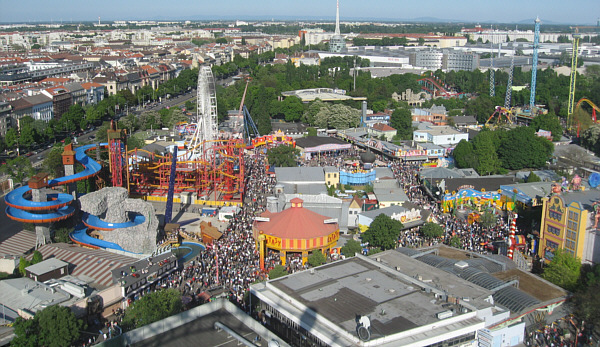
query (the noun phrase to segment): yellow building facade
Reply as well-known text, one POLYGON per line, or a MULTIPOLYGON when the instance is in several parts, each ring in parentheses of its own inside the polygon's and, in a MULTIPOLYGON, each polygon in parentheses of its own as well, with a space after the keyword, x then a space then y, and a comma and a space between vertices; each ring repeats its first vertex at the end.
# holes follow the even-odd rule
POLYGON ((584 249, 589 213, 584 207, 581 202, 575 201, 567 202, 562 195, 556 195, 543 198, 543 204, 538 252, 538 255, 547 262, 551 261, 554 255, 554 251, 560 248, 580 259, 584 259, 584 249))

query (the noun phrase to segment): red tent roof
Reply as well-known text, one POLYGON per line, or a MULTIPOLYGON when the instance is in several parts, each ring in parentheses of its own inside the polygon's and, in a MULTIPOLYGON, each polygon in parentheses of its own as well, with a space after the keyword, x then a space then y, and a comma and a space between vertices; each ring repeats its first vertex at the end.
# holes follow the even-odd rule
POLYGON ((330 218, 304 208, 302 199, 298 198, 291 199, 292 207, 276 214, 266 211, 260 217, 270 218, 270 221, 255 221, 254 224, 257 229, 264 232, 264 234, 270 235, 286 239, 309 239, 326 236, 334 232, 339 229, 338 223, 323 223, 330 218))

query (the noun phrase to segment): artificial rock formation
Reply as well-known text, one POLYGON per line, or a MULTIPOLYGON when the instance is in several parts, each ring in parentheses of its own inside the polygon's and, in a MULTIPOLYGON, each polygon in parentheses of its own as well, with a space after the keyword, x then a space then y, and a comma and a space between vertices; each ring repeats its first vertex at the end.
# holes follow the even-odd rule
POLYGON ((156 249, 156 240, 159 223, 152 204, 138 199, 129 199, 127 189, 120 187, 108 187, 96 192, 90 193, 85 195, 80 198, 81 210, 95 216, 108 223, 123 223, 130 220, 130 214, 140 214, 146 219, 140 224, 124 228, 120 228, 109 231, 103 230, 96 230, 105 241, 116 243, 124 249, 134 253, 153 253, 156 249))

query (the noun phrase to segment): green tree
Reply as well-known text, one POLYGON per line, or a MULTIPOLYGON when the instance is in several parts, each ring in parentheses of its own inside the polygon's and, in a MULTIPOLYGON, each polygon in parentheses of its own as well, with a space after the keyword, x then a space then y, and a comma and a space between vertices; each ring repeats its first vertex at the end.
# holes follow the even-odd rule
POLYGON ((322 101, 318 99, 316 99, 316 100, 310 103, 307 109, 304 113, 301 120, 306 123, 311 124, 309 125, 314 125, 315 123, 316 116, 323 108, 328 109, 328 105, 326 104, 322 101))
POLYGON ((409 140, 413 138, 412 118, 411 111, 406 108, 397 108, 392 114, 390 119, 391 127, 397 130, 397 136, 402 140, 409 140))
POLYGON ((167 289, 154 292, 147 294, 140 299, 134 302, 125 312, 123 323, 124 327, 131 329, 137 328, 152 323, 181 312, 183 308, 180 291, 174 289, 167 289))
POLYGON ((15 183, 22 183, 27 178, 31 177, 35 171, 32 166, 31 162, 26 156, 20 156, 13 159, 7 160, 6 164, 0 167, 0 172, 8 175, 12 177, 15 183))
POLYGON ((537 182, 541 182, 541 178, 532 171, 531 170, 527 178, 527 183, 537 182))
POLYGON ((317 136, 317 129, 313 127, 307 127, 307 132, 306 136, 317 136))
POLYGON ((28 266, 32 265, 30 261, 29 261, 23 257, 21 257, 19 261, 19 267, 18 265, 19 273, 23 276, 27 275, 26 274, 26 270, 25 270, 28 266))
POLYGON ((479 123, 485 123, 488 119, 494 112, 495 102, 488 96, 484 95, 480 95, 474 99, 467 102, 465 109, 465 114, 468 115, 475 116, 479 123))
POLYGON ((67 307, 54 305, 37 312, 33 318, 29 319, 18 318, 13 325, 16 337, 11 342, 11 346, 46 346, 53 347, 70 346, 79 339, 81 331, 85 328, 85 324, 82 320, 77 318, 73 312, 67 307))
POLYGON ((568 253, 561 249, 554 250, 554 255, 550 263, 545 268, 542 275, 543 278, 561 287, 570 291, 575 291, 578 283, 581 266, 581 260, 568 253))
POLYGON ((62 162, 62 158, 63 146, 55 146, 47 153, 42 165, 45 171, 54 177, 61 177, 65 176, 64 170, 64 166, 62 162))
POLYGON ((485 131, 481 131, 473 141, 474 153, 477 158, 478 164, 475 170, 481 175, 488 175, 496 173, 499 170, 501 163, 496 152, 496 149, 494 145, 491 132, 485 131))
POLYGON ((360 123, 360 110, 356 109, 340 104, 335 104, 326 108, 321 108, 315 117, 315 125, 320 128, 339 129, 345 129, 358 126, 360 123))
POLYGON ((79 339, 80 333, 85 327, 84 322, 76 317, 74 313, 67 307, 56 305, 52 305, 35 314, 38 320, 39 332, 39 341, 41 346, 67 346, 72 344, 79 339))
POLYGON ((267 154, 268 160, 270 165, 277 167, 292 167, 297 165, 296 160, 300 152, 299 149, 286 145, 281 145, 276 147, 268 149, 267 154))
POLYGON ((304 106, 302 102, 298 97, 292 96, 287 96, 279 105, 279 113, 283 115, 287 123, 288 122, 295 122, 300 120, 304 112, 304 106))
POLYGON ((462 244, 460 239, 459 237, 455 235, 450 238, 449 243, 450 246, 456 248, 461 248, 462 244))
POLYGON ((574 307, 574 311, 578 318, 580 318, 588 322, 600 322, 600 294, 600 283, 594 283, 576 292, 571 300, 574 307))
POLYGON ((546 139, 535 135, 533 127, 518 127, 508 131, 501 141, 498 151, 498 156, 502 162, 503 167, 510 170, 517 170, 525 168, 539 168, 545 165, 546 161, 549 160, 553 152, 554 147, 552 143, 546 139))
POLYGON ((479 224, 480 223, 486 228, 490 228, 496 226, 498 219, 496 215, 492 212, 488 210, 486 210, 481 216, 479 220, 479 224))
POLYGON ((384 250, 395 248, 397 243, 399 234, 404 227, 400 221, 391 218, 384 214, 379 214, 371 223, 368 229, 363 233, 362 237, 363 241, 368 242, 370 247, 379 247, 384 250))
POLYGON ((444 229, 439 225, 435 223, 431 222, 427 222, 422 226, 420 228, 421 233, 427 238, 430 239, 436 239, 440 237, 444 234, 444 229))
POLYGON ((275 267, 269 271, 269 279, 274 279, 288 275, 288 272, 287 272, 285 267, 281 265, 275 265, 275 267))
POLYGON ((356 253, 360 253, 362 252, 362 248, 361 243, 353 239, 349 239, 346 243, 341 249, 341 253, 345 255, 347 257, 353 257, 356 253))
POLYGON ((17 143, 19 136, 17 129, 12 127, 7 130, 5 138, 5 142, 7 147, 10 148, 15 148, 17 147, 17 143))
POLYGON ((600 155, 600 125, 592 125, 581 134, 581 145, 585 148, 592 151, 597 155, 600 155))
POLYGON ((478 168, 478 160, 477 156, 474 151, 472 143, 465 140, 461 140, 457 145, 453 151, 452 154, 455 160, 456 164, 459 168, 478 168))
POLYGON ((37 322, 34 318, 29 319, 25 319, 21 317, 18 317, 13 324, 15 337, 11 342, 11 346, 20 347, 36 347, 42 345, 38 343, 38 336, 39 328, 37 322))
POLYGON ((374 248, 370 248, 367 253, 367 256, 369 256, 382 252, 381 248, 377 247, 372 247, 374 248))
POLYGON ((42 253, 36 250, 36 251, 33 252, 32 260, 31 262, 32 264, 36 264, 42 261, 43 261, 43 257, 42 253))
POLYGON ((307 260, 309 264, 313 267, 316 267, 321 265, 326 262, 326 258, 324 254, 319 250, 314 250, 311 255, 308 256, 307 260))
POLYGON ((75 229, 67 227, 66 227, 63 227, 55 229, 53 237, 53 241, 57 243, 72 243, 71 238, 70 240, 69 234, 75 229))
POLYGON ((552 137, 554 141, 559 141, 563 133, 563 128, 559 118, 553 114, 547 113, 549 114, 544 114, 536 116, 532 121, 531 125, 537 133, 540 129, 549 131, 552 133, 552 137))

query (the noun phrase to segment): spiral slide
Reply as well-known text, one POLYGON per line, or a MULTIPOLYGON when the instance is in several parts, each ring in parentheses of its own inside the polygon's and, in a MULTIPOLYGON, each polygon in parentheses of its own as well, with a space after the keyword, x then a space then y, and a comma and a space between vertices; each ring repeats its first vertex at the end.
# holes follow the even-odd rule
MULTIPOLYGON (((48 200, 40 202, 31 201, 24 196, 32 190, 28 185, 17 188, 5 196, 5 201, 7 205, 6 212, 7 216, 12 219, 20 222, 29 223, 49 223, 67 219, 75 213, 75 208, 69 204, 74 200, 72 195, 64 193, 52 193, 47 195, 48 200)), ((97 144, 90 144, 75 149, 75 159, 84 166, 84 171, 72 175, 53 179, 48 182, 48 187, 67 184, 86 179, 95 175, 101 170, 102 166, 86 154, 87 151, 96 148, 97 144)), ((107 147, 108 143, 101 143, 100 147, 107 147)))

